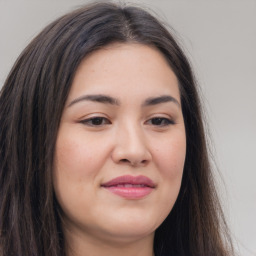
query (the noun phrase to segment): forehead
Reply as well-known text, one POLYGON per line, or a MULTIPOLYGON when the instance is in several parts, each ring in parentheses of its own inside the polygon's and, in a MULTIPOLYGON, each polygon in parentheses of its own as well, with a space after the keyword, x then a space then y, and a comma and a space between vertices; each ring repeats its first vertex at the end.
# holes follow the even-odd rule
POLYGON ((179 99, 179 94, 178 81, 168 62, 160 51, 154 47, 141 44, 129 43, 125 44, 115 43, 93 52, 85 58, 77 69, 70 93, 69 98, 77 97, 87 92, 94 93, 121 94, 119 93, 122 92, 123 96, 144 94, 149 97, 153 95, 170 93, 174 96, 179 99))

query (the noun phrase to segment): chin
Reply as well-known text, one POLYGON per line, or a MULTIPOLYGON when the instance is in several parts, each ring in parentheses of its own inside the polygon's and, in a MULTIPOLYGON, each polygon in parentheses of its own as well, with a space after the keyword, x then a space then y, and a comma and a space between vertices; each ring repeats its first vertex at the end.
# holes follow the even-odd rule
POLYGON ((109 226, 105 228, 107 234, 111 235, 121 241, 133 240, 138 239, 152 235, 153 236, 155 231, 160 224, 161 224, 162 220, 156 221, 148 216, 145 216, 145 212, 144 214, 136 215, 124 216, 119 218, 115 218, 112 223, 110 221, 106 224, 109 226))

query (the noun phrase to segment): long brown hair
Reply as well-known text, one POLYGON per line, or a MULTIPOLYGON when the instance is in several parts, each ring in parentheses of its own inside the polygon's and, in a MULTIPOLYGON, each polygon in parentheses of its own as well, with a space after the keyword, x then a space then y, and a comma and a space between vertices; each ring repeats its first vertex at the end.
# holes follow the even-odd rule
POLYGON ((52 173, 56 139, 62 111, 76 71, 81 61, 90 53, 104 46, 114 42, 124 43, 133 42, 155 46, 164 55, 179 80, 182 108, 185 124, 187 140, 187 150, 182 184, 178 198, 171 212, 155 233, 154 247, 155 255, 194 256, 227 256, 232 254, 232 247, 224 218, 216 192, 209 162, 204 130, 197 88, 189 62, 171 34, 155 17, 142 9, 135 7, 102 2, 85 6, 62 17, 47 26, 28 46, 19 57, 9 75, 1 91, 0 98, 0 238, 1 256, 17 255, 22 256, 64 256, 64 240, 58 210, 58 204, 54 196, 52 181, 52 173))

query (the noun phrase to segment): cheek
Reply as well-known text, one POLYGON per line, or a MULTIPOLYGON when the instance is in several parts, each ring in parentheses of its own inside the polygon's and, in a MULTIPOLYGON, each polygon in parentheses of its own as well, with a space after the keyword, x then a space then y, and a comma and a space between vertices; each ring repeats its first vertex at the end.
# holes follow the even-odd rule
POLYGON ((85 136, 83 132, 77 131, 70 133, 68 127, 60 128, 56 144, 53 176, 54 188, 57 199, 61 207, 67 216, 73 216, 75 208, 79 211, 84 212, 83 207, 94 203, 91 201, 92 195, 95 191, 94 185, 95 177, 98 173, 102 165, 102 161, 95 161, 95 159, 99 159, 99 154, 103 154, 99 150, 98 145, 96 148, 97 142, 94 137, 93 142, 90 136, 85 136), (79 195, 84 195, 83 197, 79 195))
MULTIPOLYGON (((71 213, 73 209, 79 209, 79 205, 83 205, 78 195, 90 195, 90 192, 94 183, 94 178, 98 173, 100 162, 95 160, 97 157, 93 144, 88 141, 81 132, 78 131, 70 133, 68 128, 60 129, 56 143, 56 147, 54 163, 53 179, 55 194, 64 212, 71 213), (83 185, 87 183, 87 186, 83 185)), ((88 199, 84 199, 86 200, 91 201, 88 199)))
POLYGON ((94 174, 98 168, 100 161, 95 161, 95 159, 99 159, 99 155, 100 153, 97 140, 92 140, 87 136, 85 139, 83 133, 78 132, 74 133, 74 131, 71 136, 67 136, 68 132, 64 132, 64 136, 60 130, 56 145, 55 165, 55 169, 63 175, 71 176, 72 175, 71 179, 81 178, 81 179, 85 176, 89 176, 94 174))
POLYGON ((165 178, 172 180, 170 181, 174 181, 177 179, 181 179, 182 174, 185 160, 186 152, 186 143, 185 134, 184 136, 174 137, 174 139, 167 140, 163 142, 156 147, 155 154, 156 163, 159 170, 162 174, 162 177, 165 178))
POLYGON ((155 158, 155 163, 159 172, 161 180, 161 190, 159 187, 159 201, 161 212, 161 219, 163 220, 169 214, 173 207, 178 196, 180 189, 182 178, 185 159, 186 151, 186 140, 185 133, 177 134, 177 136, 174 136, 168 140, 166 139, 163 143, 163 139, 157 146, 156 145, 154 154, 155 158))

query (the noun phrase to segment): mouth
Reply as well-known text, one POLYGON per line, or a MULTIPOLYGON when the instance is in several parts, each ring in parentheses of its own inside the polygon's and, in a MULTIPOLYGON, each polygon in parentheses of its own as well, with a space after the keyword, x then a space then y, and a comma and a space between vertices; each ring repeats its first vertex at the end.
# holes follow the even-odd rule
POLYGON ((151 193, 156 187, 155 183, 152 180, 145 176, 136 176, 124 175, 126 176, 121 176, 111 180, 101 185, 101 187, 118 196, 128 199, 140 199, 145 197, 151 193))

